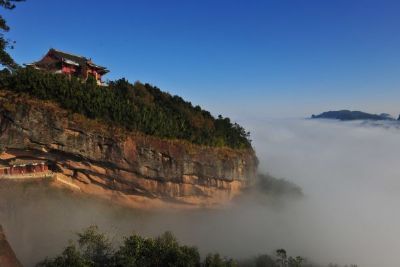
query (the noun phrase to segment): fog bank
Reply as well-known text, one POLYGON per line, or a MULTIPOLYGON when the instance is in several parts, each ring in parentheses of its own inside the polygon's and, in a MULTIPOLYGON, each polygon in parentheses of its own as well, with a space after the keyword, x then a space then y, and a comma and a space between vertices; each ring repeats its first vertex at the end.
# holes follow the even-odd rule
POLYGON ((341 122, 333 120, 289 120, 268 120, 254 122, 256 144, 258 155, 263 163, 261 167, 278 176, 289 177, 296 183, 302 187, 307 197, 298 210, 291 225, 296 231, 290 234, 292 239, 302 242, 298 248, 288 244, 289 249, 300 250, 303 254, 323 262, 332 261, 342 263, 356 263, 360 266, 398 266, 397 250, 400 246, 399 229, 400 216, 397 211, 397 206, 400 201, 400 130, 394 125, 372 124, 360 122, 341 122))
POLYGON ((246 121, 247 126, 253 133, 254 145, 260 160, 260 169, 278 177, 284 177, 300 186, 305 194, 304 199, 291 199, 286 201, 253 193, 237 200, 222 209, 187 211, 139 211, 125 209, 97 199, 83 198, 63 191, 29 185, 18 186, 0 185, 0 222, 4 227, 9 239, 21 261, 29 266, 45 257, 59 253, 76 232, 91 224, 95 224, 115 238, 135 232, 146 235, 156 235, 168 230, 173 231, 182 243, 198 246, 202 253, 217 251, 224 255, 236 258, 271 252, 278 248, 285 248, 291 256, 301 255, 322 263, 336 262, 342 264, 356 263, 360 266, 397 266, 396 252, 400 245, 398 224, 400 220, 396 207, 400 200, 400 168, 397 163, 400 159, 400 129, 377 127, 355 123, 295 119, 246 121))

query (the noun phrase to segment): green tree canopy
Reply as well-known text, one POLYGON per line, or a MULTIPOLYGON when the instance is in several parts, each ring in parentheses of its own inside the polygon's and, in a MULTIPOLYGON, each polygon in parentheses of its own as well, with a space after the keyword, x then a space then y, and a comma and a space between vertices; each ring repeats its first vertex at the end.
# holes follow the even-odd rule
MULTIPOLYGON (((7 23, 3 16, 0 15, 0 64, 4 66, 9 68, 14 69, 18 66, 6 50, 8 49, 6 48, 13 48, 13 42, 12 42, 5 37, 5 33, 9 31, 11 29, 10 28, 7 23)), ((11 10, 15 8, 16 7, 15 3, 25 1, 23 0, 0 0, 0 7, 7 10, 11 10)))
POLYGON ((208 112, 178 96, 167 93, 154 86, 137 82, 133 84, 124 79, 110 82, 108 87, 99 86, 93 82, 83 82, 74 77, 70 79, 66 76, 50 73, 29 68, 21 68, 11 75, 6 73, 0 74, 0 88, 27 94, 40 99, 53 101, 57 103, 63 108, 75 113, 79 113, 89 118, 101 120, 109 124, 120 126, 129 130, 163 138, 185 140, 197 144, 218 147, 229 147, 237 149, 246 149, 251 148, 249 133, 236 123, 232 123, 230 119, 219 116, 215 118, 208 112))
POLYGON ((69 267, 73 266, 82 267, 201 267, 199 251, 194 247, 190 247, 180 244, 171 232, 166 232, 162 235, 154 238, 146 238, 136 234, 126 237, 123 243, 118 249, 114 250, 108 238, 102 233, 100 233, 97 226, 91 226, 78 235, 78 245, 73 243, 69 244, 60 255, 52 259, 47 259, 37 265, 39 267, 69 267))

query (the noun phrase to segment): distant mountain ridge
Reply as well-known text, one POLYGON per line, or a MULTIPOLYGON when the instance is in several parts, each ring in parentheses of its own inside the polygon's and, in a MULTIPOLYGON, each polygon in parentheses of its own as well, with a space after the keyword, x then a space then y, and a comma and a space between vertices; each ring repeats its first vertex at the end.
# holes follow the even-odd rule
POLYGON ((359 120, 388 120, 392 121, 396 120, 391 115, 386 113, 376 114, 372 114, 360 111, 340 110, 336 111, 330 111, 324 112, 318 115, 314 115, 314 114, 310 117, 313 119, 335 119, 344 121, 359 120))

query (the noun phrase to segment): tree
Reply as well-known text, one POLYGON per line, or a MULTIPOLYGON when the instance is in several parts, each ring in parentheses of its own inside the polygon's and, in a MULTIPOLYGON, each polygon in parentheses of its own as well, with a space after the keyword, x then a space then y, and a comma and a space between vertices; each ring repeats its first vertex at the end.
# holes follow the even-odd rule
POLYGON ((287 267, 287 253, 285 249, 278 249, 277 251, 276 249, 277 262, 279 265, 279 267, 287 267))
MULTIPOLYGON (((7 25, 6 21, 3 16, 0 15, 0 64, 8 68, 14 69, 18 67, 18 66, 6 50, 6 49, 11 48, 12 50, 14 43, 4 37, 5 33, 9 31, 10 27, 7 25)), ((16 7, 15 2, 21 2, 25 0, 0 0, 0 7, 1 7, 7 10, 11 10, 15 8, 16 7)))
POLYGON ((272 257, 267 254, 265 254, 257 257, 255 261, 255 266, 258 267, 277 267, 277 265, 275 261, 272 257))
POLYGON ((304 262, 305 264, 305 259, 300 256, 296 256, 298 257, 289 257, 288 262, 290 267, 301 267, 304 262))
POLYGON ((40 267, 67 267, 71 266, 82 267, 94 267, 111 266, 111 257, 113 254, 112 246, 108 239, 104 234, 100 233, 97 226, 90 226, 81 233, 78 233, 78 238, 79 250, 75 244, 71 244, 65 248, 62 254, 53 259, 47 259, 36 266, 40 267))
POLYGON ((94 225, 89 227, 82 233, 78 233, 78 238, 79 236, 78 242, 79 246, 83 252, 82 256, 90 262, 92 266, 105 266, 109 265, 111 258, 113 254, 113 250, 110 242, 104 233, 100 233, 98 227, 94 225))
MULTIPOLYGON (((118 249, 114 249, 107 236, 99 231, 97 226, 91 226, 78 235, 78 243, 72 243, 63 250, 62 254, 52 259, 47 259, 36 266, 41 267, 65 267, 69 266, 86 267, 201 267, 200 256, 197 247, 191 247, 180 244, 171 232, 167 232, 155 238, 146 238, 136 234, 126 237, 123 243, 118 249)), ((234 265, 224 264, 223 267, 233 267, 234 265)), ((216 267, 221 265, 211 265, 216 267)))
POLYGON ((206 256, 203 266, 208 267, 233 267, 237 266, 236 262, 235 261, 231 259, 223 258, 217 253, 213 254, 211 253, 206 256))
POLYGON ((78 250, 75 245, 71 244, 70 245, 66 247, 62 254, 58 256, 54 259, 53 260, 47 259, 37 265, 37 267, 67 267, 71 266, 78 267, 90 267, 92 266, 82 255, 78 250))

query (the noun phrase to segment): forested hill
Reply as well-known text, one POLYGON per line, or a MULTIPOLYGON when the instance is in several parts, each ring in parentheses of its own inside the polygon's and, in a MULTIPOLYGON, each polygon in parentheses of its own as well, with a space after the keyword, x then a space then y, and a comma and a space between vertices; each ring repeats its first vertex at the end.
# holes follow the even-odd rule
POLYGON ((214 118, 209 112, 202 109, 198 106, 194 106, 180 97, 169 94, 152 85, 138 82, 131 84, 126 79, 122 79, 110 82, 108 87, 98 86, 94 80, 89 80, 85 83, 73 78, 69 80, 66 76, 47 73, 29 68, 22 68, 12 75, 5 71, 0 74, 0 88, 21 93, 26 93, 39 99, 55 101, 62 107, 70 111, 82 114, 89 118, 102 120, 107 123, 119 125, 129 130, 137 131, 162 138, 187 140, 196 144, 219 147, 229 147, 237 149, 252 148, 248 133, 240 125, 231 122, 229 118, 218 117, 214 118))
POLYGON ((332 111, 324 112, 318 115, 312 115, 311 118, 314 119, 336 119, 345 121, 354 120, 395 120, 390 115, 385 113, 379 114, 372 114, 364 112, 358 111, 342 110, 338 110, 340 111, 332 111))

